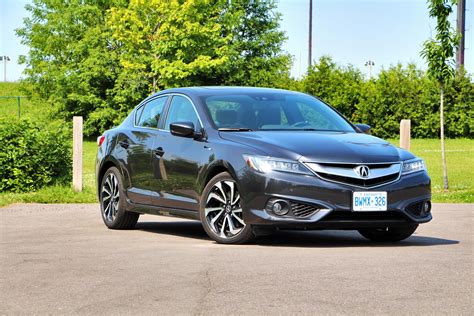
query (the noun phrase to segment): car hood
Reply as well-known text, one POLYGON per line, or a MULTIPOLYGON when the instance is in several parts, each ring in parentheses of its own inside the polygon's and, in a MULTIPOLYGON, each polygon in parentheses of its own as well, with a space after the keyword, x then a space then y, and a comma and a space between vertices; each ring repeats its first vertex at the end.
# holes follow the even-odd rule
POLYGON ((393 162, 413 158, 413 155, 405 151, 399 149, 387 142, 371 135, 356 133, 334 132, 294 131, 257 131, 253 132, 220 132, 220 136, 224 139, 252 147, 259 152, 263 152, 269 156, 284 158, 306 162, 312 161, 317 162, 365 163, 378 163, 393 162))

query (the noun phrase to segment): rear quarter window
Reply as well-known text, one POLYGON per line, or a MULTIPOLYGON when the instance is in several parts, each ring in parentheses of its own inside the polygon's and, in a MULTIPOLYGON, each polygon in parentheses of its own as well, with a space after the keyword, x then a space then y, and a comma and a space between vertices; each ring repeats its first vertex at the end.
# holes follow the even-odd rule
POLYGON ((164 107, 168 98, 169 97, 159 97, 148 102, 142 107, 138 122, 136 122, 136 125, 141 127, 158 128, 158 123, 163 112, 164 107))

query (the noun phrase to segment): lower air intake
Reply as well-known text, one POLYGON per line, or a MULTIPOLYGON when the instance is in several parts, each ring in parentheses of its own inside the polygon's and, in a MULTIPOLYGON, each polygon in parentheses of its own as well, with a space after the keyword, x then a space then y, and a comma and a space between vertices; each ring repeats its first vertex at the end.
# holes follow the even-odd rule
POLYGON ((411 204, 405 208, 405 212, 406 211, 412 215, 418 217, 424 217, 428 215, 430 213, 431 205, 429 201, 420 201, 422 202, 418 202, 411 204))
POLYGON ((291 210, 294 216, 302 218, 311 216, 318 212, 319 210, 318 208, 312 205, 303 204, 294 202, 291 202, 291 210))

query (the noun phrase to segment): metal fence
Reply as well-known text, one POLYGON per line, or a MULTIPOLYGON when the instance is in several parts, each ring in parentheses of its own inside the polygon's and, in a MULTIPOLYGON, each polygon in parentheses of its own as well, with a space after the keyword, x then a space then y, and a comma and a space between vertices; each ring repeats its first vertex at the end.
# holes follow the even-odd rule
POLYGON ((17 100, 18 110, 18 117, 22 116, 21 115, 21 98, 30 98, 27 96, 0 96, 0 99, 15 99, 17 100))

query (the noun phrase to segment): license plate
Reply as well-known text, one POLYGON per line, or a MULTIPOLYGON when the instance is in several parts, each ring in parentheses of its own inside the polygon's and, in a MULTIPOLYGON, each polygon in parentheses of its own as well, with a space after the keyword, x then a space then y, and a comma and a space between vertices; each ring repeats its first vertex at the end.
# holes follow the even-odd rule
POLYGON ((387 192, 353 192, 353 211, 387 211, 387 192))

